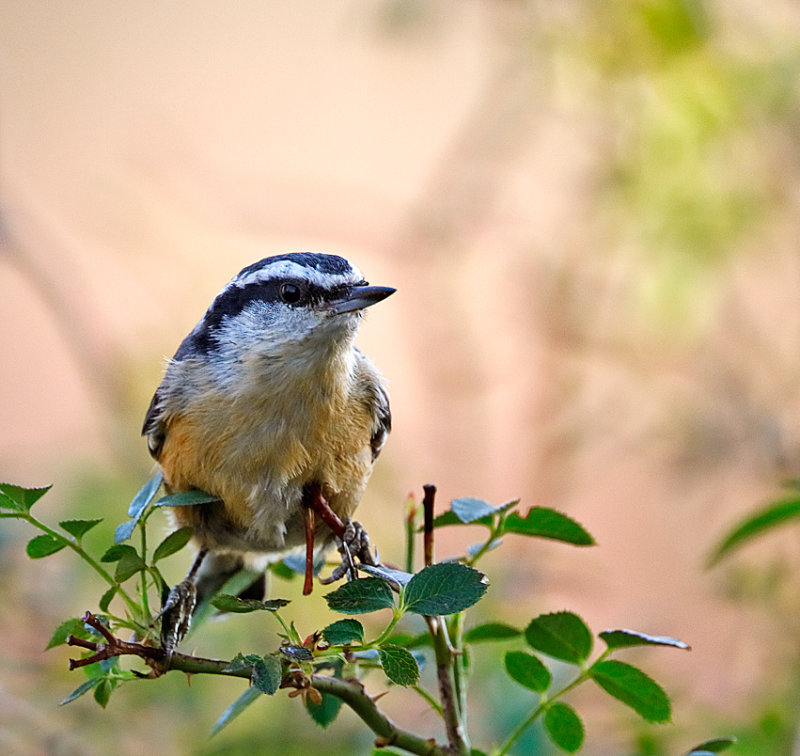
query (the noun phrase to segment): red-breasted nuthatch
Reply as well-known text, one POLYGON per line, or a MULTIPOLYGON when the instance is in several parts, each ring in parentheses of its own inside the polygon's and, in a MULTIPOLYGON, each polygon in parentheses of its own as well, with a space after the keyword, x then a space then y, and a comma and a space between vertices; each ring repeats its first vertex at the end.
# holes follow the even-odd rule
MULTIPOLYGON (((353 344, 365 308, 386 299, 395 289, 369 285, 355 267, 339 256, 309 253, 290 253, 263 259, 243 269, 223 289, 174 355, 152 400, 142 428, 151 453, 160 466, 168 494, 198 489, 218 498, 217 502, 172 508, 175 524, 191 528, 200 553, 186 584, 201 597, 217 590, 228 576, 241 569, 247 554, 281 555, 304 544, 303 497, 309 486, 317 486, 336 514, 347 522, 358 504, 390 428, 391 418, 386 386, 376 368, 353 344)), ((323 523, 318 525, 317 553, 323 553, 334 539, 323 523)))

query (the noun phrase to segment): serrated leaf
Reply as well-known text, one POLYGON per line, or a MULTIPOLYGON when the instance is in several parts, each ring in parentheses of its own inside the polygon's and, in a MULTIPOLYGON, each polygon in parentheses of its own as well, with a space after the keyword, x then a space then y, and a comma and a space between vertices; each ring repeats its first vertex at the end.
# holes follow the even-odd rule
POLYGON ((196 506, 202 504, 212 503, 220 501, 219 497, 199 490, 194 490, 167 495, 155 502, 155 506, 162 507, 196 506))
POLYGON ((67 541, 60 537, 55 537, 45 534, 33 537, 28 543, 26 547, 26 552, 29 557, 33 559, 37 559, 46 557, 56 553, 62 549, 67 545, 67 541))
POLYGON ((690 647, 685 643, 677 639, 665 636, 655 636, 627 629, 616 629, 599 632, 599 636, 611 650, 637 646, 648 645, 666 646, 689 650, 690 647))
POLYGON ((121 583, 126 581, 136 574, 147 569, 147 565, 145 563, 136 551, 132 549, 132 553, 127 553, 118 560, 116 565, 114 577, 116 582, 121 583))
POLYGON ((54 631, 45 649, 46 650, 65 644, 68 636, 73 635, 77 637, 85 637, 84 624, 79 618, 72 618, 61 623, 54 631))
POLYGON ((58 704, 62 706, 70 703, 93 689, 100 682, 102 678, 93 678, 84 682, 69 695, 58 704))
POLYGON ((359 621, 351 619, 344 619, 333 623, 325 627, 322 631, 322 635, 325 640, 332 645, 337 646, 349 645, 354 642, 362 643, 364 639, 364 629, 359 621))
POLYGON ((394 596, 388 584, 381 578, 364 578, 344 584, 334 591, 325 595, 325 600, 331 610, 346 614, 363 614, 387 608, 394 608, 394 596))
POLYGON ((702 754, 715 754, 726 750, 737 743, 737 739, 725 737, 708 740, 694 747, 686 756, 699 756, 702 754))
POLYGON ((464 638, 464 642, 469 643, 474 643, 500 641, 516 638, 522 634, 522 631, 509 625, 501 623, 487 623, 473 627, 466 632, 464 638))
POLYGON ((396 684, 403 686, 415 685, 419 679, 419 667, 413 655, 403 647, 391 644, 386 644, 379 649, 379 657, 381 665, 387 677, 396 684))
POLYGON ((587 546, 596 544, 593 537, 576 521, 564 514, 553 509, 542 507, 532 507, 524 518, 516 512, 510 513, 504 522, 502 533, 513 533, 528 536, 545 538, 580 546, 587 546))
POLYGON ((243 599, 230 594, 218 594, 211 602, 212 606, 221 611, 233 613, 247 613, 255 611, 276 611, 290 603, 289 600, 283 599, 255 600, 257 599, 243 599))
POLYGON ((445 562, 428 566, 414 576, 405 588, 404 601, 404 610, 418 614, 432 616, 452 614, 463 610, 473 605, 482 598, 487 588, 487 579, 484 574, 473 568, 458 562, 445 562))
POLYGON ((98 603, 99 609, 103 612, 107 612, 111 601, 117 592, 119 586, 112 586, 103 594, 98 603))
POLYGON ((486 501, 478 498, 468 497, 454 499, 451 503, 451 511, 456 514, 460 521, 464 523, 471 523, 479 519, 493 514, 496 509, 493 505, 486 501))
POLYGON ((83 535, 102 521, 102 519, 93 519, 89 520, 68 520, 60 522, 59 524, 62 528, 76 539, 80 539, 83 535))
POLYGON ((257 654, 253 654, 243 655, 242 653, 238 653, 226 666, 223 671, 233 673, 238 673, 246 669, 251 669, 262 657, 257 654))
POLYGON ((552 657, 574 664, 579 664, 588 658, 591 652, 593 644, 592 634, 581 618, 570 612, 564 611, 541 615, 533 620, 526 628, 525 635, 526 640, 531 647, 552 657))
POLYGON ((326 729, 336 718, 342 706, 342 700, 335 696, 320 691, 321 695, 321 703, 314 703, 310 697, 306 697, 306 708, 309 714, 316 724, 326 729))
POLYGON ((525 687, 540 693, 548 689, 552 681, 551 673, 539 658, 532 654, 520 651, 510 651, 505 654, 504 662, 506 670, 511 678, 525 687))
POLYGON ((592 666, 589 672, 593 680, 609 694, 632 708, 646 721, 658 723, 670 721, 671 715, 671 706, 668 696, 656 682, 637 667, 617 660, 600 661, 592 666))
POLYGON ((0 506, 18 511, 29 512, 32 507, 52 486, 50 485, 42 487, 27 488, 13 484, 3 483, 0 486, 0 491, 4 495, 0 500, 0 506))
POLYGON ((246 689, 244 693, 235 700, 226 710, 213 726, 211 732, 211 736, 216 735, 236 718, 249 706, 257 699, 264 695, 255 686, 251 686, 246 689))
POLYGON ((564 702, 554 702, 547 708, 544 718, 544 726, 549 736, 558 747, 570 753, 574 753, 580 749, 584 741, 585 733, 582 721, 573 708, 564 702))
POLYGON ((193 534, 192 528, 187 527, 183 527, 169 534, 156 548, 152 557, 152 561, 154 564, 161 559, 165 558, 179 551, 186 546, 191 539, 193 534))
POLYGON ((263 693, 268 695, 272 695, 279 689, 282 678, 282 669, 280 661, 275 655, 268 655, 257 660, 254 665, 251 680, 254 686, 263 693))
POLYGON ((313 661, 314 657, 312 652, 304 646, 294 645, 286 645, 288 646, 283 646, 279 649, 280 653, 292 661, 301 662, 308 662, 313 661))
POLYGON ((709 560, 709 565, 714 565, 731 552, 756 537, 767 531, 800 517, 800 498, 794 497, 770 503, 747 516, 735 526, 715 548, 709 560))

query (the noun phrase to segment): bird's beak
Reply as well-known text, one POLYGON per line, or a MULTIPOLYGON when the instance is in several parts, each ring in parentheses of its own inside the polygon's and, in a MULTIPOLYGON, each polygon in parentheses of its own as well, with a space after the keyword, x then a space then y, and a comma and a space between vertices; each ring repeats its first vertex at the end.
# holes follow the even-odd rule
POLYGON ((341 297, 329 303, 330 308, 335 314, 340 314, 363 309, 379 302, 385 299, 397 290, 393 288, 379 286, 357 285, 352 287, 341 297))

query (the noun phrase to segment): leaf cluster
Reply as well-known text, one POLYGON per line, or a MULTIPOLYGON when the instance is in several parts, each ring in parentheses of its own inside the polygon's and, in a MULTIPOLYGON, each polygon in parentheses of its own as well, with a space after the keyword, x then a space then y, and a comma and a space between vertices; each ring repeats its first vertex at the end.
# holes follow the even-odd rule
MULTIPOLYGON (((576 686, 590 682, 652 724, 670 721, 670 699, 659 684, 638 667, 611 656, 635 646, 689 648, 677 639, 624 629, 605 630, 595 635, 575 612, 557 611, 537 615, 523 629, 495 620, 468 625, 467 614, 485 597, 490 581, 475 565, 509 536, 548 539, 575 546, 593 546, 594 540, 585 528, 564 513, 538 506, 522 514, 517 500, 496 506, 477 498, 457 498, 443 514, 427 517, 426 554, 436 528, 477 524, 485 529, 483 540, 466 547, 462 555, 414 570, 414 545, 420 517, 413 505, 407 513, 405 570, 363 566, 366 577, 339 586, 324 596, 330 611, 343 616, 304 636, 283 614, 289 602, 284 599, 253 600, 236 596, 237 587, 214 598, 211 608, 233 614, 264 612, 277 623, 278 647, 238 653, 229 663, 178 654, 160 666, 153 661, 152 644, 158 644, 158 617, 149 609, 153 592, 163 601, 168 588, 158 564, 184 548, 192 537, 187 528, 175 531, 149 549, 146 523, 161 506, 191 506, 215 500, 200 490, 156 499, 162 481, 157 475, 136 494, 128 509, 129 519, 116 528, 113 543, 97 556, 85 549, 82 538, 101 520, 65 520, 53 529, 31 513, 32 506, 48 489, 28 489, 7 485, 0 486, 0 516, 25 520, 41 532, 26 545, 31 559, 44 558, 69 547, 109 585, 98 601, 100 615, 66 620, 56 629, 47 648, 66 644, 96 651, 71 665, 83 667, 88 678, 61 702, 66 704, 89 692, 104 707, 117 686, 154 675, 120 668, 119 656, 101 657, 96 649, 107 651, 112 632, 125 628, 133 630, 136 643, 119 644, 119 653, 137 653, 160 673, 174 669, 247 678, 249 685, 214 724, 212 735, 227 726, 250 705, 285 688, 301 700, 312 719, 323 727, 331 724, 346 704, 382 739, 407 752, 442 756, 446 753, 483 755, 466 740, 466 706, 472 655, 500 642, 512 645, 503 655, 502 669, 518 685, 536 695, 527 712, 492 754, 504 756, 535 721, 540 720, 553 742, 567 753, 577 752, 586 740, 582 716, 565 698, 576 686), (447 746, 432 745, 430 738, 401 729, 385 717, 363 687, 367 678, 377 671, 392 686, 403 686, 419 694, 443 720, 449 739, 447 746), (573 668, 573 674, 558 685, 549 665, 552 659, 573 668), (375 615, 383 628, 371 638, 358 616, 375 615), (421 670, 429 663, 436 665, 436 684, 433 689, 422 683, 421 670), (604 645, 595 655, 596 639, 604 645), (124 611, 111 611, 119 603, 124 611)), ((709 741, 692 750, 693 756, 722 750, 730 740, 709 741)))

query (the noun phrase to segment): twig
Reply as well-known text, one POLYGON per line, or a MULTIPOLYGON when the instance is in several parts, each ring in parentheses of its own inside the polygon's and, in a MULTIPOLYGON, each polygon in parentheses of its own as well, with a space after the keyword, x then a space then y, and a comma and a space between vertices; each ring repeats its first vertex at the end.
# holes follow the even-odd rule
POLYGON ((374 746, 381 748, 390 746, 423 756, 449 756, 450 751, 437 744, 434 739, 425 739, 400 728, 378 709, 374 699, 367 694, 361 683, 355 680, 345 680, 333 677, 312 674, 312 685, 319 691, 335 696, 348 705, 377 736, 374 746))
MULTIPOLYGON (((426 739, 399 727, 377 708, 376 699, 369 696, 361 683, 357 680, 343 679, 317 674, 296 676, 290 673, 285 676, 281 686, 299 688, 311 686, 322 693, 334 696, 350 707, 354 712, 376 735, 375 746, 379 748, 391 746, 419 756, 451 756, 452 751, 439 745, 434 739, 426 739)), ((212 674, 250 679, 253 671, 251 666, 243 665, 231 667, 229 661, 192 656, 175 652, 167 663, 163 649, 132 642, 123 641, 113 636, 97 617, 87 611, 81 619, 102 635, 105 642, 97 642, 69 636, 67 640, 68 645, 87 649, 95 652, 92 656, 79 660, 70 660, 69 668, 73 669, 117 656, 128 655, 138 656, 153 668, 154 677, 168 671, 179 671, 189 674, 212 674)))
POLYGON ((434 547, 433 522, 434 502, 437 489, 435 485, 431 484, 427 484, 423 486, 424 495, 423 498, 423 504, 424 522, 423 526, 424 538, 424 559, 426 567, 434 563, 434 547))
MULTIPOLYGON (((459 702, 454 694, 453 676, 454 654, 447 635, 446 625, 441 617, 425 616, 433 640, 436 662, 440 701, 451 753, 468 755, 470 751, 469 741, 459 713, 459 702)), ((425 566, 431 565, 434 560, 434 527, 433 527, 436 486, 427 483, 423 488, 424 493, 423 502, 424 522, 423 529, 425 566)))

